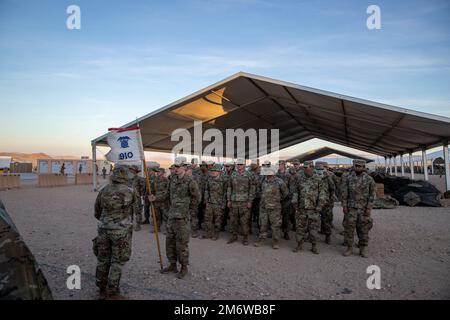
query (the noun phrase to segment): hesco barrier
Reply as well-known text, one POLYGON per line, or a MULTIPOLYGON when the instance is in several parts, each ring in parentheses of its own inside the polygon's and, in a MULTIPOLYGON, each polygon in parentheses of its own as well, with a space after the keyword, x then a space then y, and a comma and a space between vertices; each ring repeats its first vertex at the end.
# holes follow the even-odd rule
POLYGON ((68 179, 66 175, 56 174, 39 174, 38 177, 38 186, 41 187, 49 187, 64 186, 68 185, 68 179))
POLYGON ((79 174, 76 174, 75 179, 75 184, 79 185, 86 184, 93 184, 93 179, 92 174, 88 173, 83 173, 79 174))
POLYGON ((4 189, 19 188, 20 188, 20 175, 10 174, 6 175, 0 175, 0 190, 4 189))
POLYGON ((376 183, 376 198, 380 199, 384 198, 385 194, 384 193, 384 184, 380 183, 376 183))

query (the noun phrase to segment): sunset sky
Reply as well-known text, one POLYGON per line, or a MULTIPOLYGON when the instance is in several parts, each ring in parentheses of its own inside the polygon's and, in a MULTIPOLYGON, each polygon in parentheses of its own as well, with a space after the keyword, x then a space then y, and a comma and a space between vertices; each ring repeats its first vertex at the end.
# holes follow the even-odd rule
MULTIPOLYGON (((43 152, 56 155, 91 155, 90 141, 106 132, 107 128, 120 126, 239 71, 244 71, 343 94, 450 117, 450 1, 302 1, 236 0, 138 1, 64 1, 60 0, 26 1, 0 0, 0 121, 2 136, 0 152, 43 152), (381 7, 382 30, 368 30, 366 26, 367 8, 372 3, 381 7), (81 9, 81 30, 66 29, 66 7, 76 3, 81 9)), ((336 145, 315 140, 287 150, 290 155, 325 145, 336 145)))

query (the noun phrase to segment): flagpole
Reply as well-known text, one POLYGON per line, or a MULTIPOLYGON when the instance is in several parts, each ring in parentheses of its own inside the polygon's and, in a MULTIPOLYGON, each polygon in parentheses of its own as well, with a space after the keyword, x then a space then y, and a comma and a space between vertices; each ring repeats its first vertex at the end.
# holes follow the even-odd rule
MULTIPOLYGON (((163 268, 162 256, 161 254, 159 237, 155 211, 152 201, 149 201, 152 214, 153 225, 154 227, 155 240, 156 240, 159 259, 160 267, 161 271, 163 268)), ((149 194, 152 194, 152 190, 150 181, 147 168, 146 169, 145 156, 145 152, 142 160, 146 181, 147 189, 149 192, 149 194)), ((141 140, 142 148, 142 150, 144 150, 141 136, 140 129, 139 130, 139 136, 141 140)), ((139 129, 139 123, 138 125, 137 123, 138 127, 139 129)))

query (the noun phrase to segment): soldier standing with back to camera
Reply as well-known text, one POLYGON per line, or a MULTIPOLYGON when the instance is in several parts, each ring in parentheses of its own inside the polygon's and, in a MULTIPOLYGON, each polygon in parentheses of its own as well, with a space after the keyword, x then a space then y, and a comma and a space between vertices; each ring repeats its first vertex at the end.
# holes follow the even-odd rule
POLYGON ((137 192, 138 198, 138 205, 139 209, 137 213, 135 213, 134 221, 135 225, 134 230, 139 231, 141 230, 142 218, 143 205, 142 203, 143 197, 148 197, 148 192, 145 178, 138 175, 140 171, 140 166, 136 165, 131 165, 130 170, 134 176, 132 180, 130 180, 129 185, 131 187, 137 192))
POLYGON ((101 189, 96 199, 95 206, 95 217, 98 221, 98 235, 93 241, 93 251, 97 258, 96 277, 96 284, 99 289, 99 299, 125 299, 120 293, 119 287, 122 269, 131 256, 131 245, 133 226, 133 218, 139 209, 138 200, 138 196, 135 190, 128 186, 130 180, 134 180, 134 176, 129 166, 121 165, 116 165, 112 173, 111 179, 111 183, 101 189))
POLYGON ((347 249, 344 253, 344 257, 353 254, 354 230, 356 229, 359 241, 360 256, 368 258, 367 249, 369 238, 369 232, 373 225, 373 221, 371 217, 371 211, 375 196, 375 183, 372 177, 365 172, 365 160, 353 160, 354 171, 348 175, 343 183, 342 194, 342 204, 346 222, 345 225, 344 235, 347 249))
POLYGON ((322 178, 314 174, 312 161, 304 161, 305 172, 304 178, 299 176, 295 183, 293 186, 292 194, 293 194, 292 202, 294 206, 296 217, 296 235, 297 247, 292 251, 297 252, 302 250, 302 245, 305 240, 309 240, 312 245, 311 251, 315 254, 319 254, 317 247, 318 230, 320 226, 320 213, 327 200, 326 190, 322 178))
POLYGON ((181 269, 177 276, 180 279, 186 276, 188 272, 189 256, 189 250, 188 246, 190 235, 190 210, 192 207, 192 203, 198 203, 201 196, 197 184, 192 178, 185 175, 186 161, 186 157, 177 157, 175 160, 175 174, 170 182, 169 189, 170 208, 168 217, 166 241, 166 254, 169 261, 170 265, 162 270, 162 273, 178 273, 177 260, 181 265, 181 269))
POLYGON ((232 173, 228 184, 227 193, 227 205, 230 209, 230 219, 231 229, 230 227, 231 237, 227 243, 229 244, 235 242, 238 238, 239 226, 242 230, 243 240, 243 245, 248 245, 250 211, 255 194, 253 179, 250 173, 245 170, 245 160, 240 158, 237 162, 237 170, 232 173))
MULTIPOLYGON (((169 183, 168 179, 164 175, 164 169, 159 168, 159 166, 152 168, 154 174, 151 181, 152 193, 153 196, 149 197, 154 207, 157 225, 158 231, 160 231, 163 225, 166 230, 167 228, 167 213, 168 209, 167 204, 168 195, 169 183)), ((150 230, 154 233, 154 228, 150 230)))

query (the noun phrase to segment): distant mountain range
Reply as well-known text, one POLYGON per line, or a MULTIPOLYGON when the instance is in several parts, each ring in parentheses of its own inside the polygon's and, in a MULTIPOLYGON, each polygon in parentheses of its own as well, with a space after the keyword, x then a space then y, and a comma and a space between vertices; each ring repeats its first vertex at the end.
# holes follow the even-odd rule
POLYGON ((32 167, 37 166, 37 160, 40 159, 79 159, 79 157, 71 156, 60 156, 50 155, 43 153, 16 153, 4 152, 0 152, 0 156, 7 156, 12 157, 13 161, 17 161, 30 162, 34 165, 32 167))

